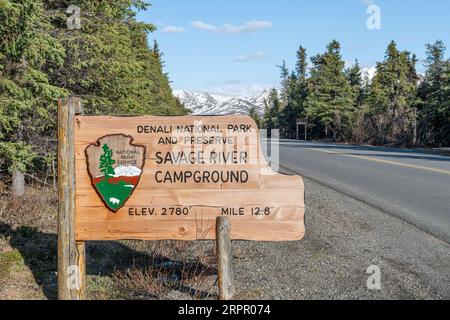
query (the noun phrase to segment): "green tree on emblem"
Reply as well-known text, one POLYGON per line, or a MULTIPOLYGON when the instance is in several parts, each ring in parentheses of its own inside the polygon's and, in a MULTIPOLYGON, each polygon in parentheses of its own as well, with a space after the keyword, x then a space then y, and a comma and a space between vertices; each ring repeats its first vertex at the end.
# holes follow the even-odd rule
POLYGON ((107 144, 104 144, 102 148, 104 152, 101 156, 100 159, 99 170, 103 173, 105 177, 105 180, 108 184, 109 178, 110 176, 114 176, 115 172, 112 166, 116 163, 116 161, 112 159, 112 157, 113 151, 109 148, 107 144))

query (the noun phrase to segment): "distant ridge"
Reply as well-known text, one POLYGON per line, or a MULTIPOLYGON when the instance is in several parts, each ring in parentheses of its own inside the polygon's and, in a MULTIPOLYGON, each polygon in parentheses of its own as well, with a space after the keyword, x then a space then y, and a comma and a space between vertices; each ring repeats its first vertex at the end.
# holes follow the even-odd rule
MULTIPOLYGON (((200 92, 185 90, 174 90, 173 94, 184 104, 187 109, 191 111, 193 115, 228 115, 232 114, 241 115, 248 115, 253 106, 261 117, 264 115, 265 105, 265 100, 268 100, 271 90, 272 89, 266 89, 256 95, 248 97, 229 97, 220 95, 216 95, 205 92, 200 92)), ((376 74, 376 67, 368 67, 366 68, 362 68, 362 76, 365 81, 370 82, 376 74)))
POLYGON ((264 113, 265 105, 264 103, 269 97, 271 89, 267 89, 256 95, 249 97, 229 97, 217 95, 213 95, 205 92, 196 92, 185 90, 175 90, 174 95, 184 104, 187 109, 191 110, 193 115, 227 115, 231 114, 242 115, 248 115, 251 109, 254 107, 261 117, 264 113))

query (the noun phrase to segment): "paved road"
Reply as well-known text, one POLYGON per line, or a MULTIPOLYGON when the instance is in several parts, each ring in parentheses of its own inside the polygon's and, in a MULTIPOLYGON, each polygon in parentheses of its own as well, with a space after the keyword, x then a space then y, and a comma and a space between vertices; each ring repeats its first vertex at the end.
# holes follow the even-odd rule
POLYGON ((373 147, 364 147, 315 143, 304 143, 293 141, 280 141, 280 162, 281 166, 346 194, 398 217, 450 243, 450 157, 418 151, 373 147))

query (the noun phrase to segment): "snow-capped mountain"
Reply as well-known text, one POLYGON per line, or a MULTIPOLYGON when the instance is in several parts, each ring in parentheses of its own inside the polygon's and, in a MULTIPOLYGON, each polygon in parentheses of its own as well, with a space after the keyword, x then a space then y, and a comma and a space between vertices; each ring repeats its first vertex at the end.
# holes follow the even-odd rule
POLYGON ((257 95, 250 97, 229 97, 217 95, 212 95, 205 92, 200 93, 183 90, 175 90, 174 95, 179 98, 182 103, 190 110, 191 110, 193 115, 227 115, 231 114, 242 115, 248 115, 252 108, 256 108, 259 115, 263 116, 265 106, 264 101, 268 99, 270 92, 269 88, 257 95))
POLYGON ((142 174, 142 170, 136 167, 132 166, 120 166, 115 169, 115 173, 114 177, 132 177, 139 176, 142 174))
POLYGON ((198 115, 203 115, 208 113, 208 111, 214 109, 219 103, 220 105, 218 98, 215 98, 207 93, 198 93, 183 90, 179 91, 174 91, 174 95, 179 98, 182 103, 184 104, 187 109, 191 110, 193 114, 198 115))
POLYGON ((366 68, 362 68, 362 72, 361 73, 364 79, 368 79, 366 80, 370 83, 375 76, 376 74, 376 67, 364 67, 366 68))

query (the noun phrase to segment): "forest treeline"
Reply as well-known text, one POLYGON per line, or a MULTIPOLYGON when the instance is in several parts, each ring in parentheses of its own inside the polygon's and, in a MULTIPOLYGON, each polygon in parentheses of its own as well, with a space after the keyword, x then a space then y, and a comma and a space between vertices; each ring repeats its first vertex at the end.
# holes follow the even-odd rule
POLYGON ((450 60, 445 58, 446 47, 442 41, 427 45, 426 70, 424 75, 417 74, 416 67, 419 61, 415 55, 407 51, 400 51, 394 41, 389 44, 383 61, 377 63, 375 76, 371 79, 363 73, 358 61, 347 69, 341 55, 341 47, 339 42, 333 41, 327 45, 325 52, 314 56, 308 61, 306 49, 302 47, 298 50, 295 70, 290 71, 284 62, 281 66, 281 91, 273 89, 266 104, 264 119, 259 119, 254 109, 251 115, 267 129, 280 129, 282 138, 297 138, 297 126, 296 121, 300 119, 308 122, 308 132, 311 138, 326 139, 338 142, 350 142, 360 144, 407 146, 428 146, 441 147, 450 145, 450 60))
POLYGON ((7 175, 29 173, 45 181, 56 176, 55 161, 57 142, 56 130, 57 124, 57 102, 60 97, 77 96, 82 97, 85 113, 89 115, 182 115, 188 113, 177 99, 173 97, 168 77, 163 70, 163 61, 156 42, 153 47, 148 45, 148 35, 156 29, 153 25, 136 21, 135 15, 137 11, 149 9, 149 4, 141 0, 0 0, 0 174, 7 175), (81 30, 69 30, 66 23, 71 14, 66 12, 70 5, 81 7, 81 30))

